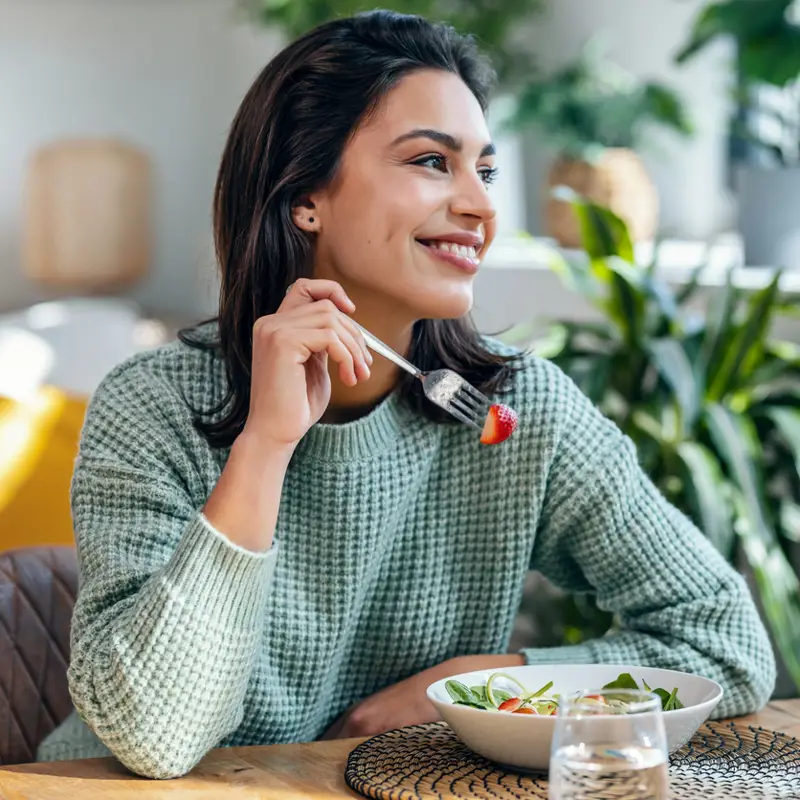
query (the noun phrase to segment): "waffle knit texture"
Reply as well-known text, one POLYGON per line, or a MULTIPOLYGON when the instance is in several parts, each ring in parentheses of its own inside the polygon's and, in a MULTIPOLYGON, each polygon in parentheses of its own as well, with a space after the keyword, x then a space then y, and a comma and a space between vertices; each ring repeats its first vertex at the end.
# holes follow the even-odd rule
POLYGON ((209 527, 199 512, 218 479, 229 452, 212 449, 193 427, 190 406, 210 408, 225 392, 224 370, 218 357, 176 343, 136 357, 110 372, 90 403, 71 492, 81 580, 73 622, 69 686, 77 710, 46 739, 38 755, 44 761, 113 754, 135 773, 162 778, 187 773, 211 747, 313 741, 349 706, 384 687, 458 655, 506 653, 526 574, 534 568, 568 591, 596 593, 601 606, 619 615, 618 631, 580 645, 523 651, 529 664, 608 663, 648 665, 707 675, 726 690, 717 717, 754 711, 768 700, 775 681, 775 663, 769 642, 743 579, 728 566, 703 535, 660 495, 638 465, 634 447, 555 365, 527 355, 505 400, 519 412, 519 430, 501 446, 482 446, 473 428, 429 422, 392 394, 366 417, 343 425, 316 425, 300 443, 286 476, 273 550, 258 555, 242 549, 209 527))

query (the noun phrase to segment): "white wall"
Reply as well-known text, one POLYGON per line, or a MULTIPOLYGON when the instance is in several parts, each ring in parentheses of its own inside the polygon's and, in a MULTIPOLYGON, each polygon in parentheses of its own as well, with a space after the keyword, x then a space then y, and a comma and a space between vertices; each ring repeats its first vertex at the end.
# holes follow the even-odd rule
MULTIPOLYGON (((704 3, 699 0, 549 0, 546 15, 537 18, 528 37, 542 66, 546 68, 562 64, 574 58, 589 35, 597 31, 606 31, 609 56, 631 72, 644 78, 664 81, 681 92, 697 124, 698 132, 693 140, 683 140, 668 135, 645 159, 661 195, 663 228, 671 235, 704 239, 731 226, 733 221, 732 201, 725 187, 725 166, 726 138, 730 104, 729 51, 723 43, 683 67, 675 67, 673 56, 684 41, 697 11, 704 3)), ((540 189, 550 156, 534 144, 529 171, 529 218, 533 230, 538 232, 540 189)))
POLYGON ((153 274, 131 294, 147 308, 182 315, 207 314, 213 307, 213 273, 210 232, 210 204, 215 174, 227 129, 244 92, 278 47, 277 37, 240 21, 226 0, 0 0, 0 311, 16 308, 43 295, 20 276, 21 207, 25 162, 33 148, 58 136, 120 135, 146 150, 154 161, 157 186, 157 240, 153 274))

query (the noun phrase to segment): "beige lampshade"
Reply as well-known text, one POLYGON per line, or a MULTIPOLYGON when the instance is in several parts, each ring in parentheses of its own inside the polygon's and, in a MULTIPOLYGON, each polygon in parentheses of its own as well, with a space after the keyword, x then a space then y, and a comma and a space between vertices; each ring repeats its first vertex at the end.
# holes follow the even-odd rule
POLYGON ((152 254, 152 172, 150 160, 143 152, 121 141, 100 139, 81 139, 53 143, 36 151, 30 161, 27 175, 23 259, 26 274, 32 280, 53 287, 86 292, 108 292, 144 277, 150 265, 152 254))

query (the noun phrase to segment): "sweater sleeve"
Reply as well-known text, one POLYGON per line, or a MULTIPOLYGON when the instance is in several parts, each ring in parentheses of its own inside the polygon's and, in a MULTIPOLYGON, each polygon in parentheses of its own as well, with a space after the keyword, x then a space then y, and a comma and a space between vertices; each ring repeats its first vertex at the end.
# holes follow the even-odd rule
POLYGON ((695 673, 718 681, 726 693, 716 712, 720 717, 754 712, 768 701, 775 684, 776 666, 770 643, 743 578, 731 567, 685 515, 669 504, 639 467, 634 444, 588 400, 564 373, 548 364, 554 406, 549 445, 551 459, 539 528, 530 565, 566 591, 595 593, 600 607, 615 614, 620 627, 602 638, 573 646, 522 651, 529 663, 575 662, 644 665, 695 673))
POLYGON ((102 742, 132 771, 149 777, 166 778, 187 773, 205 754, 238 726, 243 716, 243 700, 263 627, 264 606, 277 552, 255 553, 240 548, 212 528, 198 511, 196 478, 181 440, 191 426, 171 425, 172 416, 189 412, 126 366, 105 380, 89 407, 72 487, 73 516, 79 560, 80 584, 72 625, 72 655, 68 675, 70 691, 77 711, 102 742))

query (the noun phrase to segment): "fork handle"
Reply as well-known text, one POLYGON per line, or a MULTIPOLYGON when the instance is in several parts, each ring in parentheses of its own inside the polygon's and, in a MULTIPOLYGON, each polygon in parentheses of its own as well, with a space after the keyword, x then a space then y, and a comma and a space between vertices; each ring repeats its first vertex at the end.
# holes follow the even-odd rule
POLYGON ((423 372, 417 368, 387 345, 380 340, 357 323, 354 323, 361 332, 368 346, 373 350, 394 363, 415 377, 420 379, 424 377, 423 372))

